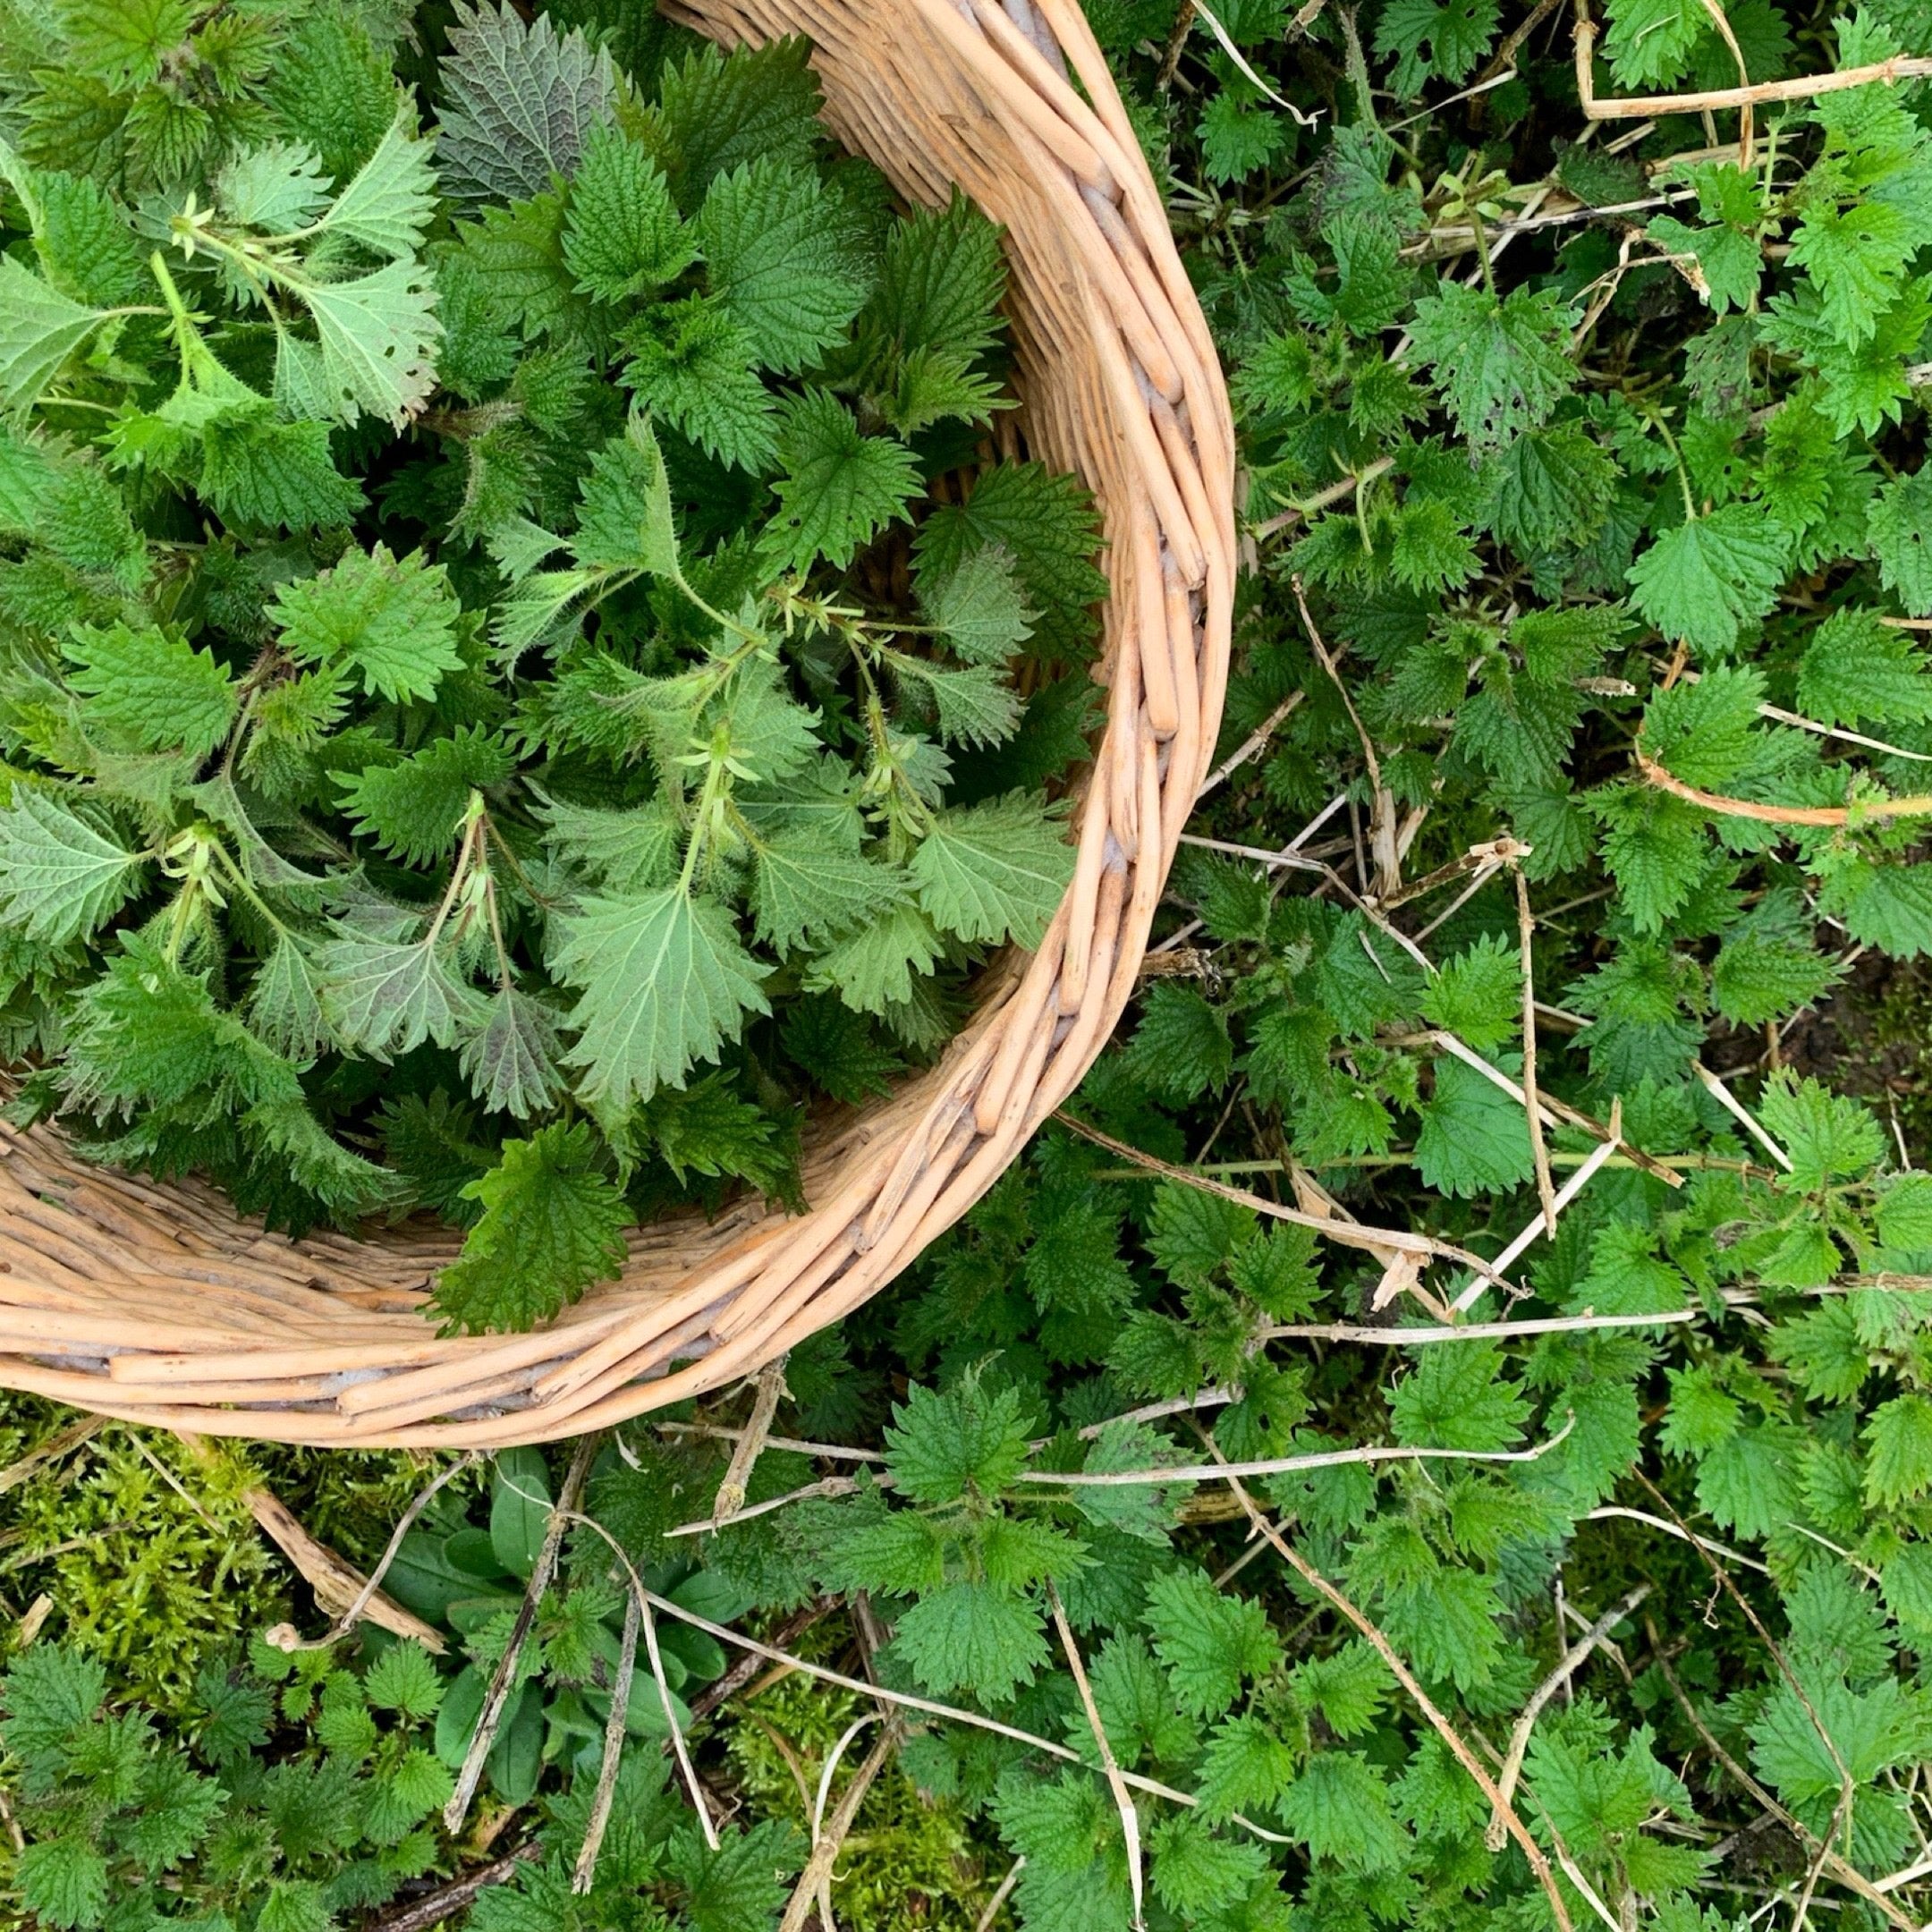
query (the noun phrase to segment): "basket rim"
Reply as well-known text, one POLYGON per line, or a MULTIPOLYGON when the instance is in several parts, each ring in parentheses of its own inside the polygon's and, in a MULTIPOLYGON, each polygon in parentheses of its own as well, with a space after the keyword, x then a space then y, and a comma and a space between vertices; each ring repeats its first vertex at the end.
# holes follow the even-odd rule
POLYGON ((666 1216, 633 1230, 625 1273, 531 1334, 437 1336, 416 1310, 429 1275, 461 1240, 404 1222, 375 1238, 319 1232, 293 1241, 246 1221, 205 1181, 165 1185, 80 1161, 55 1129, 0 1130, 0 1382, 119 1418, 219 1435, 351 1446, 507 1445, 576 1435, 738 1379, 874 1294, 986 1191, 1097 1056, 1131 991, 1157 902, 1215 742, 1227 671, 1234 559, 1233 425, 1211 341, 1125 109, 1077 0, 676 0, 679 15, 716 38, 740 43, 808 32, 835 133, 882 165, 902 195, 931 202, 960 184, 1005 228, 1021 411, 1035 453, 1081 473, 1100 500, 1108 549, 1104 658, 1106 716, 1073 808, 1078 846, 1074 879, 1037 951, 1002 953, 980 978, 973 1015, 935 1062, 876 1106, 830 1119, 807 1165, 813 1206, 801 1216, 741 1201, 707 1225, 690 1265, 691 1218, 666 1216))

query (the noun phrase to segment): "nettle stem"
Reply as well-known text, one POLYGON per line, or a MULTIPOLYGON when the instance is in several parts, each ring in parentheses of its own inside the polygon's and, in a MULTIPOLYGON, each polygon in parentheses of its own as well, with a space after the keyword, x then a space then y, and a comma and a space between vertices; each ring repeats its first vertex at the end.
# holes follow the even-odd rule
POLYGON ((464 815, 462 839, 450 881, 423 943, 432 946, 460 902, 468 878, 481 852, 483 831, 488 823, 486 802, 481 792, 472 790, 464 815))
POLYGON ((678 889, 688 897, 691 890, 699 858, 708 841, 709 829, 718 818, 721 807, 729 808, 731 791, 731 775, 728 759, 728 727, 720 724, 715 736, 681 871, 678 889))
POLYGON ((1695 522, 1699 517, 1686 462, 1678 442, 1660 411, 1650 403, 1640 405, 1665 443, 1674 463, 1682 495, 1687 521, 1695 522))

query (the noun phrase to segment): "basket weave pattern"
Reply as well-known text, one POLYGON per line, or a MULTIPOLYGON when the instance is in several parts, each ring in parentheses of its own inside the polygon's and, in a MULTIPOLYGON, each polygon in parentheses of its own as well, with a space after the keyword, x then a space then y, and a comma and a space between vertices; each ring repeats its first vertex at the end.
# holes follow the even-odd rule
POLYGON ((506 1445, 575 1435, 730 1382, 861 1304, 982 1195, 1100 1051, 1132 987, 1157 898, 1214 741, 1225 681, 1233 562, 1232 431, 1212 346, 1124 111, 1075 0, 683 0, 684 18, 727 44, 808 33, 835 131, 916 201, 941 203, 956 182, 1008 233, 1021 426, 1028 453, 1080 474, 1097 496, 1107 531, 1106 721, 1076 814, 1080 858, 1069 893, 1037 954, 1005 956, 987 973, 973 1018, 936 1063, 875 1106, 832 1113, 807 1129, 803 1216, 744 1200, 709 1223, 682 1216, 632 1231, 626 1269, 539 1333, 440 1338, 418 1309, 457 1238, 415 1224, 364 1238, 323 1233, 292 1241, 241 1218, 216 1191, 193 1182, 163 1186, 82 1163, 50 1129, 0 1138, 0 1382, 128 1419, 220 1434, 341 1445, 506 1445))

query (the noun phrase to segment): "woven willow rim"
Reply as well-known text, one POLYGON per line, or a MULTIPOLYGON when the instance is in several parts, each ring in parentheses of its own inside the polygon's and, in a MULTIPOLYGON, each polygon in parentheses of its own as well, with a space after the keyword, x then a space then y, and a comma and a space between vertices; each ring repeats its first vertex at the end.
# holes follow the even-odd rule
POLYGON ((685 0, 682 16, 726 44, 809 34, 835 131, 918 202, 942 203, 955 182, 1007 230, 1021 432, 1029 453, 1080 475, 1097 495, 1106 530, 1106 724, 1077 811, 1080 858, 1070 892, 1035 955, 1007 954, 986 974, 973 1018, 936 1063, 873 1107, 830 1114, 807 1128, 804 1216, 744 1201, 711 1222, 677 1216, 632 1231, 625 1271, 538 1333, 439 1338, 417 1309, 457 1243, 447 1231, 407 1225, 369 1237, 270 1235, 202 1183, 164 1186, 85 1164, 49 1129, 0 1137, 0 1382, 127 1419, 225 1435, 345 1446, 507 1445, 578 1435, 742 1377, 866 1301, 980 1198, 1094 1061, 1130 995, 1166 873, 1215 741, 1225 682, 1233 563, 1232 432, 1218 366, 1133 131, 1075 0, 685 0))

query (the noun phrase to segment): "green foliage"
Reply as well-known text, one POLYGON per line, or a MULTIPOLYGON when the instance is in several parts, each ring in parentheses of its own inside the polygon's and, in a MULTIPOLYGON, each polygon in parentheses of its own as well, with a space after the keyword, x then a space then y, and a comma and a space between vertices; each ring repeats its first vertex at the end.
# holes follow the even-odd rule
POLYGON ((0 933, 30 966, 5 981, 9 1051, 43 1065, 21 1116, 55 1113, 90 1154, 162 1176, 207 1173, 246 1210, 292 1229, 423 1206, 470 1231, 434 1308, 459 1329, 530 1326, 622 1267, 623 1225, 748 1185, 800 1206, 795 1119, 819 1094, 858 1095, 944 1046, 991 950, 1038 944, 1072 876, 1073 853, 1049 787, 1087 749, 1081 671, 1103 592, 1095 506, 1072 478, 987 455, 981 435, 1008 405, 1002 234, 967 203, 902 213, 870 164, 833 151, 802 43, 726 54, 594 4, 533 16, 464 0, 446 20, 270 5, 224 28, 148 0, 102 0, 13 27, 0 99, 0 933), (81 117, 63 73, 95 89, 81 117))
MULTIPOLYGON (((1095 0, 1090 8, 1233 374, 1247 565, 1221 760, 1267 725, 1198 809, 1116 1046, 1052 1124, 896 1285, 791 1353, 770 1436, 721 1527, 720 1489, 755 1398, 729 1383, 597 1444, 557 1581, 535 1606, 485 1801, 514 1807, 533 1848, 471 1920, 496 1932, 634 1922, 768 1932, 813 1838, 860 1775, 877 1774, 831 1865, 837 1923, 977 1925, 995 1888, 1022 1932, 1530 1931, 1555 1921, 1537 1875, 1415 1696, 1492 1767, 1528 1715, 1513 1804, 1574 1922, 1693 1932, 1798 1911, 1879 1922, 1825 1845, 1917 1922, 1932 1636, 1932 1183, 1926 1182, 1926 96, 1908 81, 1761 104, 1748 157, 1733 114, 1657 117, 1624 147, 1579 139, 1568 36, 1513 35, 1511 10, 1426 2, 1291 18, 1269 0, 1214 17, 1305 124, 1172 4, 1095 0), (588 1894, 570 1878, 600 1762, 629 1580, 653 1591, 665 1690, 721 1830, 706 1849, 640 1666, 609 1833, 588 1894), (712 1708, 737 1651, 688 1617, 778 1650, 712 1708), (886 1728, 867 1682, 938 1704, 886 1728), (1522 1089, 1563 1204, 1552 1235, 1522 1089)), ((532 25, 468 16, 515 85, 573 88, 511 207, 475 195, 414 252, 433 267, 446 391, 404 483, 378 467, 365 496, 445 491, 436 544, 299 534, 309 567, 257 557, 252 527, 165 610, 131 610, 165 546, 188 539, 127 496, 116 513, 78 438, 94 425, 0 442, 7 613, 57 610, 6 716, 6 901, 43 923, 11 1008, 28 1030, 89 935, 148 914, 195 864, 156 841, 170 764, 245 716, 233 776, 194 775, 197 818, 303 930, 326 919, 360 991, 314 1010, 391 1052, 400 1077, 377 1119, 386 1158, 446 1215, 479 1223, 465 1272, 553 1303, 613 1260, 619 1203, 780 1189, 782 1093, 863 1098, 942 1028, 924 976, 1052 913, 1066 855, 1026 741, 1070 745, 1099 594, 1090 508, 1046 471, 1006 462, 930 508, 898 510, 984 428, 1000 392, 996 238, 960 206, 894 224, 848 163, 826 165, 801 48, 631 53, 635 88, 604 90, 599 53, 644 47, 644 29, 597 4, 532 25), (292 654, 281 615, 327 569, 386 586, 420 555, 422 618, 292 654), (429 932, 473 827, 526 1004, 488 991, 488 910, 429 932), (822 559, 798 585, 767 561, 789 547, 904 558, 885 631, 822 559), (690 1008, 612 995, 599 948, 682 945, 690 1008), (285 815, 236 827, 273 789, 295 816, 348 825, 363 879, 343 901, 285 815), (110 726, 72 676, 179 665, 110 726), (206 612, 252 613, 288 668, 265 689, 206 612), (591 377, 623 370, 649 404, 634 423, 591 377)), ((521 1449, 404 1538, 388 1588, 452 1640, 433 1682, 420 1663, 361 1659, 314 1719, 345 1744, 407 1723, 459 1762, 550 1522, 564 1454, 521 1449)), ((18 229, 20 271, 52 292, 9 352, 72 395, 120 402, 107 370, 157 318, 140 254, 64 242, 97 220, 79 189, 39 192, 62 212, 18 229)), ((165 1093, 166 1053, 122 1067, 100 1044, 181 1038, 227 1096, 286 1106, 248 1048, 216 1023, 230 989, 135 931, 81 1014, 78 1063, 100 1095, 165 1093)), ((1911 8, 1739 0, 1726 20, 1753 80, 1932 50, 1911 8)), ((1725 89, 1737 58, 1706 7, 1612 0, 1598 13, 1598 94, 1725 89)), ((417 1481, 325 1479, 296 1452, 262 1453, 366 1562, 417 1481)), ((385 108, 308 140, 329 169, 264 169, 233 192, 302 197, 318 217, 395 121, 385 108)), ((80 1909, 114 1829, 33 1824, 34 1882, 80 1909)), ((326 1860, 283 1875, 256 1922, 319 1923, 326 1860)), ((197 56, 104 65, 121 92, 191 81, 197 56)), ((301 981, 250 1008, 301 1038, 301 981)), ((55 116, 15 145, 44 175, 55 116)))
POLYGON ((39 1451, 41 1461, 26 1464, 4 1497, 5 1524, 21 1586, 59 1606, 58 1640, 104 1668, 119 1690, 177 1717, 191 1703, 197 1677, 232 1645, 237 1632, 280 1619, 286 1610, 287 1585, 257 1536, 241 1492, 256 1479, 248 1461, 217 1448, 205 1462, 170 1436, 149 1436, 109 1425, 84 1444, 63 1439, 70 1417, 29 1397, 9 1396, 0 1441, 10 1462, 39 1451))
POLYGON ((181 1906, 198 1908, 203 1922, 228 1922, 226 1908, 258 1910, 260 1925, 331 1924, 339 1911, 378 1905, 433 1863, 437 1847, 425 1822, 450 1792, 450 1775, 428 1750, 420 1727, 440 1700, 441 1688, 427 1652, 393 1644, 360 1675, 320 1656, 318 1667, 258 1645, 252 1669, 210 1664, 197 1679, 187 1724, 191 1748, 158 1733, 152 1713, 108 1702, 106 1673, 80 1652, 46 1643, 13 1659, 0 1685, 0 1740, 20 1769, 22 1809, 33 1838, 13 1868, 14 1894, 35 1922, 62 1928, 106 1928, 141 1910, 152 1923, 174 1922, 181 1906), (301 1747, 268 1763, 262 1755, 279 1680, 283 1716, 297 1720, 301 1747))

